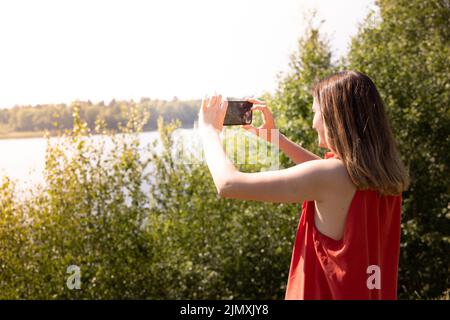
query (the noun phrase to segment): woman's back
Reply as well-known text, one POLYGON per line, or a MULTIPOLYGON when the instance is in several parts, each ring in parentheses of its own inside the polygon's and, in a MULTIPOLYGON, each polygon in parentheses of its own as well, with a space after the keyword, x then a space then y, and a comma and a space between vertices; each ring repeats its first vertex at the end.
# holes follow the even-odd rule
MULTIPOLYGON (((305 201, 302 206, 302 212, 294 246, 286 293, 286 299, 396 299, 398 262, 400 239, 401 196, 382 196, 377 190, 355 190, 351 199, 344 219, 342 237, 332 238, 319 230, 317 222, 316 201, 305 201)), ((328 153, 325 158, 331 158, 334 154, 328 153)), ((321 212, 325 217, 331 214, 321 212)))
POLYGON ((318 230, 325 235, 336 240, 342 239, 346 218, 352 201, 357 190, 356 186, 352 182, 343 163, 331 152, 327 152, 324 158, 328 161, 336 161, 340 170, 335 170, 329 181, 330 187, 333 190, 325 196, 322 201, 318 200, 314 201, 315 207, 315 223, 318 230))

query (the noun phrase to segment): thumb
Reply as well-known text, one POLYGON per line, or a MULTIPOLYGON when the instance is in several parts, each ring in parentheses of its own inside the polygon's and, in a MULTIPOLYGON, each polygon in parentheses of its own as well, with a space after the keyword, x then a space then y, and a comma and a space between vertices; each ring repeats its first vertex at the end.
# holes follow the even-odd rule
POLYGON ((259 110, 263 111, 263 110, 268 108, 264 105, 258 104, 254 104, 256 105, 253 105, 251 109, 252 111, 255 110, 259 110))

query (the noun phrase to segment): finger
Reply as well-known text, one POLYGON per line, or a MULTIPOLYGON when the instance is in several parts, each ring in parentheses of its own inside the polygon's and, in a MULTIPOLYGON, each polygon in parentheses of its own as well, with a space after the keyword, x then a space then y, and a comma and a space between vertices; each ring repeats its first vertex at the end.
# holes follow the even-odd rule
POLYGON ((201 105, 201 109, 204 111, 206 109, 208 101, 208 98, 206 94, 205 94, 202 100, 201 105))
POLYGON ((214 106, 216 102, 216 97, 214 94, 210 99, 208 104, 208 108, 214 106))
POLYGON ((222 95, 219 94, 217 97, 216 104, 215 106, 220 109, 222 106, 221 107, 222 99, 222 95))
POLYGON ((208 95, 205 95, 205 108, 206 110, 209 106, 211 99, 212 98, 208 95))
POLYGON ((263 101, 253 98, 248 98, 247 101, 248 101, 255 104, 261 104, 265 105, 266 103, 263 101))
POLYGON ((266 109, 267 111, 267 107, 266 105, 254 104, 251 109, 252 110, 259 110, 263 111, 263 109, 266 109))

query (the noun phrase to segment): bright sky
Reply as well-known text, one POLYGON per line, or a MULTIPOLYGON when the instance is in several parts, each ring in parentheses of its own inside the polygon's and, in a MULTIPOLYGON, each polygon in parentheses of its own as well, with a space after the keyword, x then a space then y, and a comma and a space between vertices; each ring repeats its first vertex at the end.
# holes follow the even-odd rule
POLYGON ((356 34, 358 22, 363 20, 369 7, 373 7, 373 0, 161 0, 148 1, 128 0, 6 0, 0 2, 0 107, 9 107, 15 104, 27 104, 69 102, 77 99, 109 102, 112 98, 138 100, 142 97, 172 99, 175 95, 180 99, 199 99, 203 94, 216 92, 228 96, 258 95, 265 91, 275 92, 277 73, 288 70, 289 55, 297 49, 297 42, 306 25, 303 13, 316 7, 319 19, 326 19, 322 29, 330 35, 332 48, 338 56, 345 53, 351 36, 356 34))

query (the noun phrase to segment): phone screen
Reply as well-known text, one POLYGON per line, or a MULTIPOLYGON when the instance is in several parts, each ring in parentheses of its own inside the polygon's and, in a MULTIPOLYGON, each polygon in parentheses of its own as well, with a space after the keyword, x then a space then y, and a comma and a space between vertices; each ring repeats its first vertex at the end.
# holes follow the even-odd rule
POLYGON ((228 105, 226 114, 224 120, 224 125, 242 125, 251 124, 252 120, 252 111, 251 109, 253 105, 251 102, 244 100, 228 100, 228 105))

